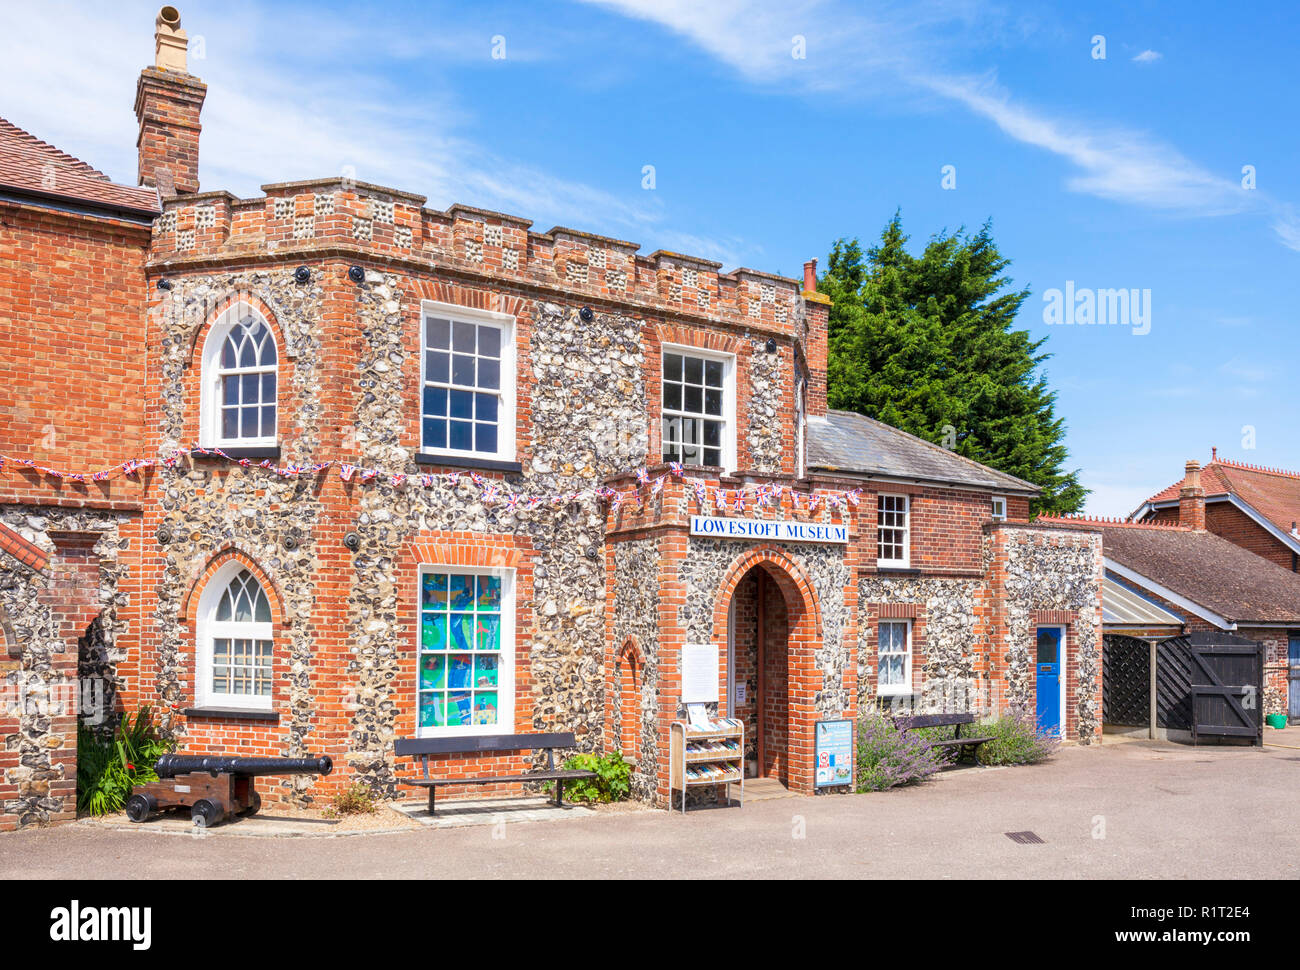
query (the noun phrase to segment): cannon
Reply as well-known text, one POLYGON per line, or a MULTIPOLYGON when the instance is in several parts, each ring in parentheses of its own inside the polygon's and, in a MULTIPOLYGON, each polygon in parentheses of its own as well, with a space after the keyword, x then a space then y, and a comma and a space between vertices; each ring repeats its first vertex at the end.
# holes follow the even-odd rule
POLYGON ((260 809, 261 799, 255 788, 255 777, 275 775, 314 774, 328 775, 333 770, 330 756, 311 756, 300 758, 267 758, 218 755, 167 754, 160 758, 155 769, 160 781, 138 786, 125 804, 126 815, 133 822, 144 822, 155 813, 173 808, 188 807, 195 827, 206 828, 218 824, 228 816, 254 814, 260 809))

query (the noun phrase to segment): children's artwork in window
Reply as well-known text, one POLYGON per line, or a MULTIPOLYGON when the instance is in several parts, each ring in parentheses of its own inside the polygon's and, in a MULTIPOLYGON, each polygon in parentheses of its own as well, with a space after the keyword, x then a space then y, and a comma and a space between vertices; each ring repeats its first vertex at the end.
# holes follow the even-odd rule
POLYGON ((497 575, 447 572, 426 572, 421 575, 420 636, 420 656, 418 672, 419 724, 421 728, 455 728, 498 724, 500 669, 502 657, 502 578, 497 575))

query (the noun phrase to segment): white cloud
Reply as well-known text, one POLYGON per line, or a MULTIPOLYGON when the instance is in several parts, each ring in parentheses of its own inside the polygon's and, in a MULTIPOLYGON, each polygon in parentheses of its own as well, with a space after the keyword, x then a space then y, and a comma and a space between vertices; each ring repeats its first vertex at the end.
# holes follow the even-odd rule
POLYGON ((1239 357, 1234 357, 1219 365, 1219 371, 1226 376, 1251 384, 1268 382, 1278 375, 1279 370, 1276 365, 1249 361, 1239 357))
POLYGON ((1273 210, 1273 221, 1272 228, 1282 244, 1293 250, 1300 251, 1300 215, 1294 205, 1288 203, 1276 205, 1273 210))
MULTIPOLYGON (((464 134, 474 121, 452 84, 434 71, 403 79, 401 88, 387 79, 387 61, 424 55, 431 64, 480 62, 489 71, 491 33, 452 27, 427 46, 410 23, 403 34, 385 18, 329 18, 290 9, 190 0, 182 10, 192 44, 202 36, 204 59, 191 58, 190 68, 209 85, 204 109, 200 177, 204 189, 225 189, 242 196, 260 195, 260 184, 338 174, 351 165, 357 178, 427 195, 433 208, 461 202, 533 218, 542 230, 561 223, 667 248, 680 238, 664 228, 666 210, 658 194, 641 190, 634 172, 625 193, 616 193, 502 154, 464 134)), ((117 181, 134 185, 136 124, 132 108, 136 76, 152 60, 155 1, 106 5, 71 2, 9 6, 0 47, 0 90, 5 91, 4 117, 103 170, 117 181)), ((511 62, 540 57, 538 42, 523 36, 507 45, 511 62)), ((698 254, 717 258, 755 251, 740 240, 728 240, 698 254)))
MULTIPOLYGON (((835 91, 844 96, 885 99, 893 107, 903 98, 936 95, 994 123, 1006 136, 1061 157, 1077 170, 1065 179, 1067 189, 1104 199, 1193 216, 1215 216, 1246 211, 1273 211, 1278 207, 1260 193, 1247 193, 1238 182, 1203 168, 1151 134, 1026 105, 998 86, 992 72, 973 77, 944 68, 977 43, 1013 42, 1027 22, 1009 20, 1000 7, 975 0, 928 0, 914 4, 877 3, 867 15, 860 7, 824 0, 751 0, 583 0, 593 4, 660 25, 684 37, 754 82, 797 85, 807 92, 835 91), (789 38, 796 32, 808 38, 807 60, 790 57, 789 38)), ((1300 217, 1274 211, 1274 229, 1283 244, 1300 251, 1300 217)), ((1147 64, 1161 57, 1157 51, 1144 51, 1133 59, 1147 64)))
POLYGON ((1147 49, 1134 56, 1131 60, 1136 63, 1143 64, 1150 64, 1160 60, 1163 55, 1155 50, 1147 49))
POLYGON ((1168 146, 1141 134, 1116 127, 1107 128, 1079 119, 1055 119, 1013 102, 992 80, 933 76, 915 76, 915 82, 964 105, 973 112, 993 122, 1002 132, 1019 141, 1051 152, 1073 163, 1079 171, 1065 182, 1070 189, 1115 201, 1203 215, 1217 215, 1241 211, 1253 202, 1237 182, 1205 171, 1168 146))

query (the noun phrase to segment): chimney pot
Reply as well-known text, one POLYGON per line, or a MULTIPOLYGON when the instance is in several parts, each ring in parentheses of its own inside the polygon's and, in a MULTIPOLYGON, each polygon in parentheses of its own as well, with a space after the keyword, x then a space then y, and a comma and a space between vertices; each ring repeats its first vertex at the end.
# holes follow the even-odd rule
POLYGON ((155 23, 155 67, 161 70, 183 73, 187 73, 187 55, 188 41, 186 32, 181 29, 181 15, 175 6, 164 6, 159 10, 155 23))
POLYGON ((817 259, 815 258, 804 262, 804 290, 807 292, 812 292, 816 290, 817 275, 816 277, 817 259))

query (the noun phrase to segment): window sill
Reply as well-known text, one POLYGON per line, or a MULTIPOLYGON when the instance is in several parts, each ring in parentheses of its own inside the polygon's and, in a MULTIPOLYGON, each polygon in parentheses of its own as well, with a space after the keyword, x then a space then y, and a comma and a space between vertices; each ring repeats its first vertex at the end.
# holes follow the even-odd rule
POLYGON ((895 565, 887 563, 877 563, 876 570, 879 573, 890 573, 912 575, 918 575, 922 572, 919 568, 906 565, 895 565))
POLYGON ((259 710, 224 708, 193 708, 184 710, 180 712, 187 717, 218 719, 235 719, 279 721, 280 715, 278 711, 263 709, 259 710))
POLYGON ((214 449, 220 448, 224 455, 234 459, 273 459, 278 460, 281 456, 281 448, 277 446, 239 447, 233 447, 207 446, 206 452, 195 449, 190 452, 191 458, 201 459, 205 458, 216 459, 221 457, 212 453, 214 449))
POLYGON ((416 464, 427 466, 441 466, 455 468, 463 468, 514 473, 522 473, 523 468, 521 462, 473 458, 472 457, 443 455, 432 453, 418 452, 415 457, 416 464))

